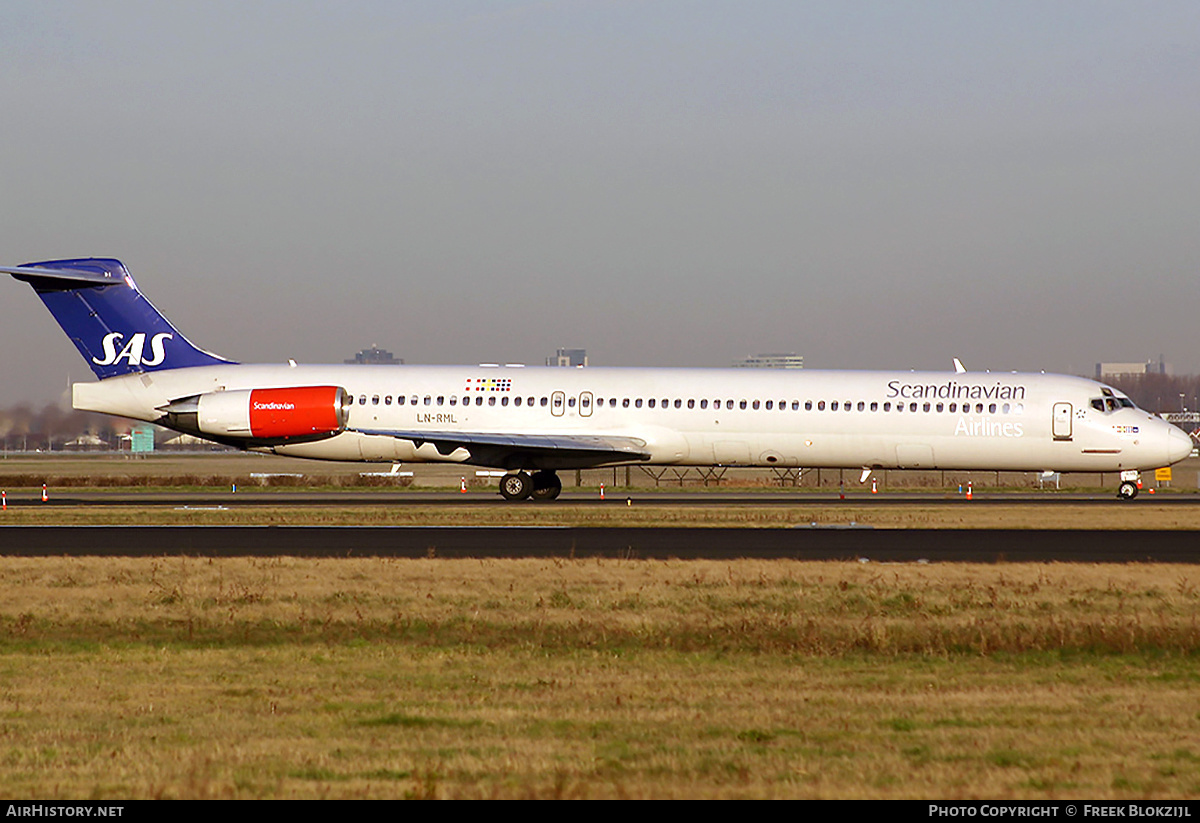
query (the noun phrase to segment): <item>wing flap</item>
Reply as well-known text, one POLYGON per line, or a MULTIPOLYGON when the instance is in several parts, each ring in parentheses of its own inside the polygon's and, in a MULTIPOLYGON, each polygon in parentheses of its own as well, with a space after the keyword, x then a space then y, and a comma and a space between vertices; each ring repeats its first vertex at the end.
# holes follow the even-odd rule
POLYGON ((430 442, 443 454, 448 454, 458 448, 463 448, 471 452, 473 457, 486 455, 493 460, 504 463, 509 462, 506 458, 524 454, 536 458, 564 458, 577 457, 588 463, 626 461, 651 459, 645 441, 637 438, 604 435, 534 434, 374 429, 352 429, 362 434, 392 437, 413 442, 417 447, 430 442))

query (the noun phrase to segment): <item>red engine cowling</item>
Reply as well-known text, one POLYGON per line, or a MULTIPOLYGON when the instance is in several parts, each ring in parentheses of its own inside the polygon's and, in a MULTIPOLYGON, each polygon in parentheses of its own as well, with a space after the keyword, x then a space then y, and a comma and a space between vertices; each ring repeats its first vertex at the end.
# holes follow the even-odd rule
MULTIPOLYGON (((338 433, 345 428, 348 417, 348 400, 344 388, 331 386, 302 386, 296 387, 228 391, 203 394, 195 398, 196 426, 201 433, 226 436, 268 439, 284 439, 338 433)), ((175 413, 190 411, 177 401, 165 410, 175 413)))

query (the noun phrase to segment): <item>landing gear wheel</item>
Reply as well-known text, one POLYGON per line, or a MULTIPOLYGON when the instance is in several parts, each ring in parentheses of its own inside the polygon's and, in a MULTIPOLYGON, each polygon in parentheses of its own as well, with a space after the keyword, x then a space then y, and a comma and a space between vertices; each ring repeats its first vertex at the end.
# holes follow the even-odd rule
POLYGON ((1124 501, 1131 501, 1137 496, 1138 492, 1137 485, 1131 481, 1125 481, 1120 484, 1118 491, 1118 498, 1124 501))
POLYGON ((499 486, 500 493, 505 499, 511 501, 522 500, 530 496, 533 490, 533 482, 529 475, 523 471, 506 475, 501 480, 499 486))
POLYGON ((562 483, 554 471, 539 471, 532 476, 533 489, 532 496, 534 500, 552 500, 558 497, 562 489, 562 483))

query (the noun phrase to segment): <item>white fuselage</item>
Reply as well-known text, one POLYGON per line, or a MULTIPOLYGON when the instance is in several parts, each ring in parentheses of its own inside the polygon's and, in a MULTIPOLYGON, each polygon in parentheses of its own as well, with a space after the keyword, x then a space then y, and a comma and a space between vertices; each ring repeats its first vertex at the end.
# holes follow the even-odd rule
POLYGON ((74 386, 74 407, 153 422, 163 417, 159 409, 180 398, 209 392, 322 385, 340 386, 353 396, 347 430, 320 440, 262 446, 250 443, 246 447, 309 459, 480 463, 465 447, 441 454, 432 444, 356 430, 607 436, 644 440, 649 460, 649 464, 1087 471, 1143 470, 1169 465, 1191 453, 1189 436, 1092 380, 1049 374, 836 371, 745 369, 565 368, 330 365, 326 366, 223 365, 134 374, 74 386))

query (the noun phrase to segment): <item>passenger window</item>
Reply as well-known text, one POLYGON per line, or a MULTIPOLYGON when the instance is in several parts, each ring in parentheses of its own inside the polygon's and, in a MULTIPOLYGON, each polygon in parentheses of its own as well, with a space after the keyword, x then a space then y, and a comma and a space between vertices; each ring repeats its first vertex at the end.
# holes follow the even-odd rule
POLYGON ((687 404, 687 408, 690 409, 694 409, 695 405, 695 400, 693 399, 688 399, 687 404))
POLYGON ((707 409, 708 405, 708 401, 706 399, 702 399, 700 402, 700 408, 703 409, 707 409))
POLYGON ((811 400, 807 400, 809 401, 805 401, 804 407, 806 411, 811 411, 812 409, 812 405, 813 405, 811 400))
POLYGON ((916 412, 918 408, 918 404, 916 402, 912 402, 911 404, 910 402, 910 409, 908 409, 912 412, 916 412))
MULTIPOLYGON (((522 399, 519 395, 513 398, 514 405, 518 407, 522 405, 522 399)), ((452 396, 451 401, 452 406, 453 404, 454 398, 452 396)))
POLYGON ((887 412, 891 410, 891 403, 889 402, 884 402, 883 407, 883 412, 887 412))
POLYGON ((773 401, 769 400, 767 401, 766 401, 764 405, 766 410, 772 410, 773 408, 773 401))
POLYGON ((758 410, 760 406, 760 401, 756 400, 752 402, 752 407, 754 410, 758 410))
POLYGON ((354 399, 353 395, 347 395, 347 405, 353 405, 354 403, 354 399))
POLYGON ((379 405, 380 401, 380 397, 379 395, 375 395, 373 396, 372 397, 372 405, 379 405))
POLYGON ((424 406, 428 406, 432 405, 432 397, 430 396, 425 396, 424 401, 424 406))
POLYGON ((641 408, 643 404, 643 400, 641 398, 637 398, 634 403, 635 407, 637 408, 641 408))
POLYGON ((879 405, 877 401, 873 401, 870 405, 870 411, 874 412, 878 411, 879 405))
POLYGON ((652 398, 650 398, 647 402, 648 407, 651 408, 655 408, 656 406, 656 399, 652 398))
POLYGON ((389 395, 384 397, 384 404, 390 406, 392 403, 392 397, 393 396, 389 395))
POLYGON ((734 405, 734 400, 730 399, 726 401, 726 409, 733 409, 734 405))
POLYGON ((544 407, 547 406, 548 402, 548 398, 544 396, 540 398, 540 406, 544 407))
POLYGON ((630 402, 628 398, 623 398, 622 401, 622 407, 624 408, 628 408, 630 404, 630 402))
POLYGON ((940 402, 936 404, 936 411, 941 414, 944 410, 944 404, 940 402))
POLYGON ((480 407, 483 403, 483 399, 482 395, 477 395, 475 398, 475 405, 480 407))
POLYGON ((924 412, 929 412, 931 409, 931 404, 927 402, 925 403, 924 403, 922 408, 924 412))
POLYGON ((366 405, 367 401, 367 399, 365 395, 359 397, 359 405, 366 405))
POLYGON ((674 402, 674 407, 678 409, 682 407, 682 403, 681 399, 675 399, 674 402))
POLYGON ((860 400, 857 404, 857 410, 861 412, 865 410, 865 402, 860 400))
POLYGON ((488 397, 488 405, 491 406, 495 406, 496 402, 496 398, 494 395, 488 397))
POLYGON ((397 405, 404 405, 406 398, 402 395, 398 395, 396 399, 397 405))
POLYGON ((509 397, 507 396, 502 396, 501 399, 501 406, 505 406, 506 407, 509 403, 509 397))
POLYGON ((837 411, 839 408, 839 401, 832 401, 830 404, 830 411, 837 411))
POLYGON ((825 409, 825 401, 818 401, 817 404, 817 410, 820 411, 824 411, 825 409))
POLYGON ((438 396, 436 402, 438 406, 442 406, 444 403, 444 396, 438 396))
POLYGON ((997 404, 993 403, 989 405, 989 413, 993 413, 994 414, 997 410, 997 404))

